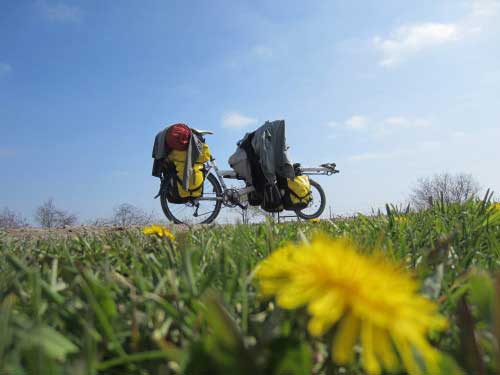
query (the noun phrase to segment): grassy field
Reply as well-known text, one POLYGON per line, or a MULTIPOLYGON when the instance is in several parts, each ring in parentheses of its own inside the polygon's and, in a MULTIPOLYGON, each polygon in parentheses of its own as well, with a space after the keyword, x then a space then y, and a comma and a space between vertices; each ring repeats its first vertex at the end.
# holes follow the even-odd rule
MULTIPOLYGON (((287 243, 307 244, 318 232, 330 238, 349 238, 362 254, 381 253, 418 281, 419 293, 434 301, 439 311, 448 321, 448 329, 429 332, 428 341, 439 352, 438 371, 444 374, 455 373, 491 374, 500 372, 500 358, 498 351, 500 340, 500 280, 497 273, 500 267, 500 209, 487 198, 481 201, 471 201, 461 205, 437 203, 432 209, 416 213, 399 211, 390 205, 382 215, 370 217, 362 216, 343 220, 279 224, 271 223, 243 226, 209 226, 175 233, 175 240, 144 235, 139 228, 122 231, 49 238, 19 238, 0 231, 0 374, 211 374, 364 374, 361 346, 354 346, 354 362, 339 365, 332 357, 331 348, 336 325, 318 338, 307 330, 310 311, 303 307, 284 309, 272 298, 261 298, 254 271, 259 262, 287 243)), ((405 373, 405 366, 401 365, 392 372, 405 373)), ((430 372, 422 366, 422 373, 430 372)))

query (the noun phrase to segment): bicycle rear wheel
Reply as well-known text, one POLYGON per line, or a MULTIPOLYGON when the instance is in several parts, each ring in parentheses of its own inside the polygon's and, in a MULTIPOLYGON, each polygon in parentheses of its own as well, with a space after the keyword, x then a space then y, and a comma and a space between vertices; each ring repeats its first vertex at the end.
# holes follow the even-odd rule
POLYGON ((307 207, 301 210, 297 210, 295 211, 298 217, 307 220, 318 218, 323 212, 325 208, 326 204, 326 197, 324 191, 320 185, 320 184, 310 178, 311 190, 312 198, 307 207))
POLYGON ((208 198, 211 200, 201 199, 194 199, 186 203, 178 204, 168 202, 166 195, 166 192, 162 192, 160 196, 161 207, 167 219, 177 224, 187 224, 191 225, 200 224, 208 224, 214 221, 220 212, 222 204, 222 189, 218 181, 214 175, 210 174, 205 178, 202 198, 208 198))

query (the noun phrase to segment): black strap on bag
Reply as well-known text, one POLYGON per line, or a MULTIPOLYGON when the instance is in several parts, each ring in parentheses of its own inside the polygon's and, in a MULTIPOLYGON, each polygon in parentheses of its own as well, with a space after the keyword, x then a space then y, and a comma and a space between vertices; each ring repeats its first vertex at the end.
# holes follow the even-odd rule
POLYGON ((178 183, 179 178, 174 164, 170 162, 166 163, 166 168, 165 173, 167 194, 166 194, 168 202, 176 204, 180 204, 189 202, 189 198, 184 198, 180 196, 178 188, 178 183))
POLYGON ((278 212, 283 210, 282 198, 278 186, 275 184, 267 184, 264 189, 263 200, 261 207, 268 212, 278 212))
MULTIPOLYGON (((192 194, 198 191, 203 188, 204 183, 205 179, 205 172, 203 169, 203 179, 199 186, 192 188, 194 189, 190 189, 184 190, 192 194)), ((177 171, 175 174, 177 182, 182 186, 182 179, 178 176, 177 171)))

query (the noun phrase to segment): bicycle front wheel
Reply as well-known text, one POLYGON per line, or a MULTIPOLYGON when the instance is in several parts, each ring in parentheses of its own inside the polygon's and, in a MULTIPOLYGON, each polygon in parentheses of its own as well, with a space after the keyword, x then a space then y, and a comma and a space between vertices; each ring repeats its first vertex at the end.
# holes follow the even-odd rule
POLYGON ((161 207, 167 219, 176 224, 187 224, 191 225, 200 224, 208 224, 214 221, 220 212, 222 204, 222 189, 219 182, 214 175, 209 174, 205 179, 203 187, 203 194, 201 199, 194 199, 186 203, 178 204, 167 202, 166 192, 162 192, 160 196, 161 207))
POLYGON ((295 211, 298 217, 307 220, 318 218, 323 212, 325 208, 326 204, 326 197, 324 192, 320 184, 310 178, 311 190, 312 198, 307 207, 303 208, 305 209, 295 211))

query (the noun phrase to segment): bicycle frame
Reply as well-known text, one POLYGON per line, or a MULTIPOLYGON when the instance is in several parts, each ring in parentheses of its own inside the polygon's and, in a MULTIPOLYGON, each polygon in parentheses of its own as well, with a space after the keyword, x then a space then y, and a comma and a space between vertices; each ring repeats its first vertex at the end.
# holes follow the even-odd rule
MULTIPOLYGON (((226 206, 226 200, 224 197, 230 189, 232 194, 236 193, 238 202, 244 202, 248 199, 242 199, 255 190, 254 186, 249 186, 242 188, 228 188, 224 180, 227 179, 244 180, 233 170, 220 170, 215 162, 213 157, 207 164, 207 174, 212 170, 223 190, 223 197, 201 197, 196 200, 207 200, 211 201, 216 200, 222 200, 226 206)), ((327 176, 340 172, 336 168, 336 164, 334 163, 321 164, 320 167, 298 167, 303 175, 327 175, 327 176)))
MULTIPOLYGON (((223 196, 229 189, 224 179, 244 180, 238 176, 235 171, 231 170, 220 170, 215 162, 213 157, 207 164, 207 174, 212 170, 222 188, 223 196)), ((232 189, 232 191, 237 193, 239 201, 240 200, 249 193, 256 190, 253 186, 248 186, 248 187, 236 189, 232 189)), ((221 200, 224 202, 224 197, 201 197, 197 200, 221 200)))

